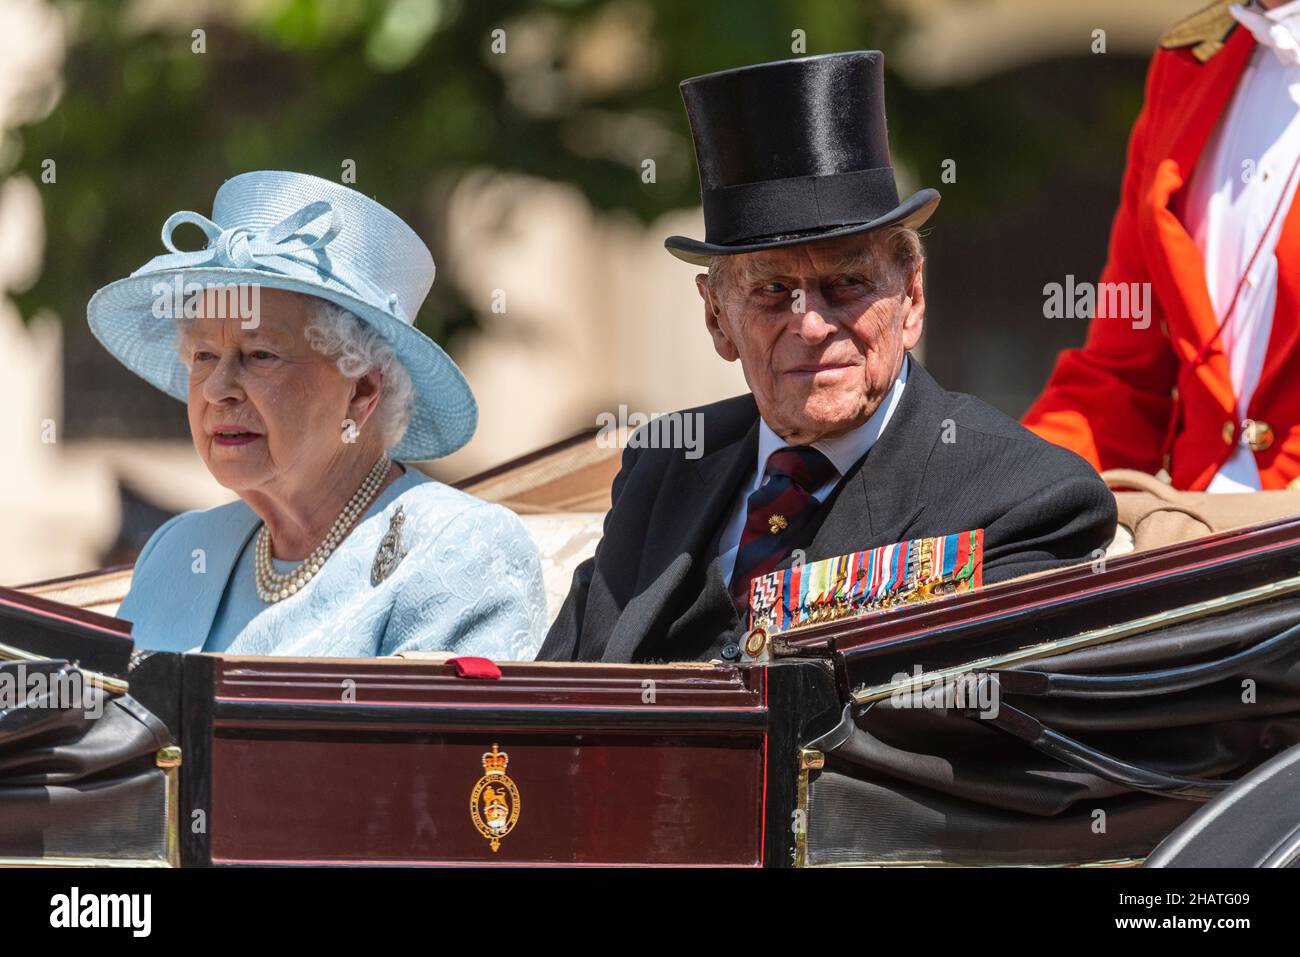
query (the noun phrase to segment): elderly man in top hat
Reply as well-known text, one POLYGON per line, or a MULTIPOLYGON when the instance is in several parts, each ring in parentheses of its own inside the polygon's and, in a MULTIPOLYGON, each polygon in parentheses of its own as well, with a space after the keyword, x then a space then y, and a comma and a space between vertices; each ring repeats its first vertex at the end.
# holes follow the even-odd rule
POLYGON ((1114 534, 1115 500, 1085 460, 1038 437, 972 396, 947 392, 908 354, 921 337, 925 308, 919 228, 939 204, 938 193, 928 188, 899 203, 886 134, 882 54, 871 51, 810 57, 731 70, 687 80, 681 85, 701 175, 706 241, 671 236, 665 245, 676 257, 709 269, 696 278, 713 347, 725 361, 739 360, 751 393, 686 412, 703 417, 703 456, 628 443, 597 552, 575 572, 571 591, 538 656, 544 660, 642 661, 740 658, 751 579, 797 562, 814 562, 912 539, 982 529, 985 583, 1088 560, 1114 534))

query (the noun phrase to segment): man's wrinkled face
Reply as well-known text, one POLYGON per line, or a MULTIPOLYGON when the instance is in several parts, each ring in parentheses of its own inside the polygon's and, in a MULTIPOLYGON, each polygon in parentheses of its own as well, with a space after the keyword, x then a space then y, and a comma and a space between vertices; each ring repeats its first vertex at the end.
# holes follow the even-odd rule
POLYGON ((883 234, 869 234, 732 256, 711 288, 705 275, 695 280, 705 304, 706 320, 718 354, 728 361, 739 360, 762 417, 788 444, 804 444, 845 433, 864 423, 878 408, 897 377, 906 351, 914 347, 921 336, 924 313, 922 262, 900 265, 883 234))

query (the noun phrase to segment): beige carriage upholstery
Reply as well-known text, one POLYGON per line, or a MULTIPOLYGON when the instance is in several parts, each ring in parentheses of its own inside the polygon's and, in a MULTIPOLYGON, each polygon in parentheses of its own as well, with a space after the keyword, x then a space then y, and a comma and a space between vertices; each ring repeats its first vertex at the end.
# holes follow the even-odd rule
POLYGON ((1116 496, 1118 523, 1115 537, 1107 550, 1107 557, 1188 541, 1231 529, 1242 528, 1300 515, 1300 491, 1270 491, 1243 493, 1215 493, 1178 491, 1153 476, 1130 470, 1104 471, 1103 478, 1116 496))
POLYGON ((20 586, 21 591, 72 606, 110 616, 114 615, 130 586, 132 566, 125 565, 117 567, 102 569, 83 574, 20 586))
MULTIPOLYGON (((541 556, 549 616, 554 620, 568 591, 575 567, 594 553, 610 501, 610 487, 618 469, 621 453, 617 447, 602 447, 595 439, 595 430, 588 431, 455 484, 464 491, 515 510, 536 542, 541 556)), ((1300 492, 1268 492, 1222 495, 1176 492, 1152 477, 1137 472, 1106 472, 1106 478, 1116 497, 1120 520, 1106 557, 1144 550, 1300 514, 1300 492)), ((131 569, 127 566, 23 587, 32 594, 112 615, 129 587, 131 569)))

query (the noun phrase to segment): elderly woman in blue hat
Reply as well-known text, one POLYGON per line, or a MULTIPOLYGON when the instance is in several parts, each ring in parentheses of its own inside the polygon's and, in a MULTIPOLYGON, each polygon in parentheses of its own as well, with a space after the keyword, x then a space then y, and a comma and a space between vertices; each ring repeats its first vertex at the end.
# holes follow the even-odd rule
POLYGON ((192 211, 173 214, 162 227, 166 253, 96 293, 87 309, 94 335, 128 368, 187 405, 193 443, 211 474, 241 501, 173 518, 154 534, 140 555, 120 616, 133 622, 137 647, 177 651, 201 650, 243 655, 361 657, 415 650, 442 650, 503 660, 532 660, 546 628, 545 599, 537 550, 516 515, 430 479, 404 462, 441 458, 466 444, 476 428, 477 404, 458 367, 412 322, 434 279, 434 262, 426 246, 400 218, 355 190, 316 177, 288 172, 253 172, 228 179, 215 196, 212 220, 192 211), (207 247, 190 253, 175 246, 171 233, 184 222, 200 227, 207 247))

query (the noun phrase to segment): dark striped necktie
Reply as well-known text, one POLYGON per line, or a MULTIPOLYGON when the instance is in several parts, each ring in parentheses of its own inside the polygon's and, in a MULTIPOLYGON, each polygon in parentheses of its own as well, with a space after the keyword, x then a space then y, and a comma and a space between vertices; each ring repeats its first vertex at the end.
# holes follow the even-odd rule
POLYGON ((817 513, 819 504, 813 493, 837 475, 835 467, 823 453, 810 446, 796 446, 779 449, 769 457, 765 468, 766 482, 748 497, 747 516, 741 537, 729 590, 739 608, 747 607, 751 580, 772 571, 796 548, 807 545, 810 522, 817 513))

